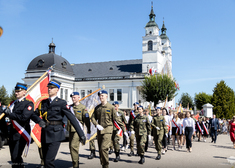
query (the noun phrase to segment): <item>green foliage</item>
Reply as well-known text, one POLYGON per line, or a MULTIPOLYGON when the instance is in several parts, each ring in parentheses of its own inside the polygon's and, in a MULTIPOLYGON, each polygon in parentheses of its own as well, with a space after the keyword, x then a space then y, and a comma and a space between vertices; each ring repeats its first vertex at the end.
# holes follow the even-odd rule
POLYGON ((15 90, 13 88, 11 95, 9 97, 9 104, 12 100, 13 101, 17 99, 15 95, 15 90))
POLYGON ((182 107, 187 108, 187 107, 189 103, 189 108, 193 108, 194 107, 193 98, 187 93, 182 93, 180 100, 179 98, 179 103, 183 104, 182 105, 182 107))
POLYGON ((200 110, 204 107, 201 107, 205 104, 210 103, 211 104, 212 95, 207 94, 204 92, 200 92, 202 93, 195 94, 195 96, 194 101, 198 110, 200 110))
POLYGON ((8 105, 9 99, 6 89, 3 84, 0 88, 0 100, 2 105, 8 105))
POLYGON ((221 83, 217 83, 213 91, 213 95, 211 100, 211 104, 214 106, 213 111, 214 115, 215 113, 218 118, 232 118, 232 117, 235 113, 235 97, 234 92, 231 88, 227 86, 225 82, 223 80, 219 82, 221 83))
POLYGON ((142 96, 146 101, 151 102, 149 101, 154 102, 154 106, 161 102, 164 102, 167 96, 168 96, 168 101, 170 101, 177 95, 176 93, 177 89, 175 86, 175 81, 166 75, 163 75, 157 74, 157 76, 154 75, 148 76, 147 75, 142 83, 142 86, 140 90, 140 92, 142 96))

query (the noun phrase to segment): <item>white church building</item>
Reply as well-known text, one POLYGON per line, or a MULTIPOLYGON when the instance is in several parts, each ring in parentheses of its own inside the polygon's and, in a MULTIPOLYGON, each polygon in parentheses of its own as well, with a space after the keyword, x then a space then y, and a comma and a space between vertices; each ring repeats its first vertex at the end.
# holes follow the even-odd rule
MULTIPOLYGON (((152 68, 156 69, 157 73, 172 75, 172 56, 171 43, 166 33, 166 28, 163 21, 161 31, 155 21, 156 14, 155 16, 152 6, 149 16, 149 21, 145 27, 145 36, 142 37, 142 59, 127 60, 103 62, 76 64, 71 64, 64 58, 55 53, 55 45, 52 41, 49 46, 49 53, 43 54, 36 57, 29 64, 25 74, 24 82, 29 85, 31 85, 51 66, 55 63, 55 67, 51 73, 51 78, 61 82, 61 88, 58 97, 59 97, 65 100, 70 104, 72 102, 69 96, 73 91, 78 91, 82 97, 86 96, 104 85, 107 92, 108 90, 108 101, 111 103, 118 100, 121 109, 129 109, 133 108, 133 103, 138 102, 145 107, 150 103, 145 101, 141 96, 139 89, 142 84, 141 83, 146 75, 149 75, 149 69, 152 68)), ((174 107, 174 99, 167 105, 174 107)))

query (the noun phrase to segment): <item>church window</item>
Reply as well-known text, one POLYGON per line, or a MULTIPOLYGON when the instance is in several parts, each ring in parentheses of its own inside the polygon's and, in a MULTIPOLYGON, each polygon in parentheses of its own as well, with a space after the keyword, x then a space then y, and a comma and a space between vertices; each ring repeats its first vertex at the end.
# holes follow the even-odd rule
POLYGON ((117 101, 122 101, 122 89, 117 89, 117 101))
POLYGON ((114 89, 109 89, 109 95, 110 101, 114 101, 114 89))
POLYGON ((66 69, 67 63, 65 61, 61 63, 62 67, 62 68, 66 69))
POLYGON ((37 67, 43 67, 45 61, 41 59, 40 59, 37 64, 37 67))
POLYGON ((61 87, 60 92, 61 97, 59 98, 63 99, 63 87, 62 89, 61 87))
POLYGON ((81 90, 81 98, 85 97, 85 90, 81 90))
POLYGON ((113 70, 113 66, 112 68, 111 66, 109 70, 113 70))
POLYGON ((92 71, 92 69, 87 70, 90 71, 92 71))
POLYGON ((65 100, 68 101, 68 89, 65 89, 65 100))
POLYGON ((153 47, 153 43, 150 39, 150 41, 148 41, 148 51, 152 51, 153 50, 152 47, 153 47))

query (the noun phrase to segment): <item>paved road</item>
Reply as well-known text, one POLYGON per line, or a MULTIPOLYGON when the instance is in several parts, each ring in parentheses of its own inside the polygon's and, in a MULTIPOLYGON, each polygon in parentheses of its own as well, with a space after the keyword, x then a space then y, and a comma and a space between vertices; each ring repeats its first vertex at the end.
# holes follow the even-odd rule
MULTIPOLYGON (((232 144, 228 135, 219 135, 218 139, 216 144, 212 143, 209 137, 206 142, 198 142, 194 139, 193 145, 193 149, 192 153, 186 152, 186 147, 180 150, 172 151, 172 146, 170 145, 166 155, 162 156, 162 160, 155 160, 156 156, 156 151, 153 146, 149 148, 148 152, 145 155, 146 161, 144 165, 138 165, 139 157, 136 156, 132 157, 128 157, 129 149, 125 152, 121 152, 121 160, 117 163, 113 162, 115 154, 110 155, 110 168, 119 168, 123 167, 128 168, 141 168, 145 167, 152 168, 191 168, 205 168, 203 167, 212 168, 229 168, 234 167, 235 163, 235 149, 232 148, 232 144)), ((72 168, 71 158, 68 147, 68 142, 63 142, 60 147, 55 163, 57 168, 72 168)), ((100 162, 98 157, 92 160, 88 160, 87 158, 90 152, 88 149, 88 143, 80 149, 80 168, 97 168, 101 167, 100 162)), ((30 147, 28 155, 23 161, 27 164, 25 168, 35 168, 40 162, 37 146, 34 142, 30 147)), ((9 150, 8 146, 4 146, 4 148, 0 150, 0 168, 6 168, 10 167, 10 157, 9 150)), ((96 153, 98 156, 98 151, 96 153)))

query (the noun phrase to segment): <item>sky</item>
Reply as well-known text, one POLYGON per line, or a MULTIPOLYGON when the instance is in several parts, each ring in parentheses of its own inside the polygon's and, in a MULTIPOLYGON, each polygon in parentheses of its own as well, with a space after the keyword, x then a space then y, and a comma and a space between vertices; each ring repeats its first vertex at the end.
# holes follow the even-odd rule
MULTIPOLYGON (((0 86, 4 85, 10 95, 12 90, 17 82, 23 82, 28 65, 35 57, 48 52, 48 46, 53 39, 56 46, 56 54, 61 55, 71 63, 82 63, 110 61, 132 59, 142 59, 142 38, 145 34, 145 26, 149 20, 149 16, 151 8, 151 0, 122 0, 116 1, 98 0, 72 0, 68 1, 58 0, 43 1, 39 0, 0 0, 0 25, 3 29, 3 34, 0 38, 1 79, 0 86)), ((156 14, 156 22, 161 29, 163 18, 167 29, 166 33, 171 42, 172 52, 172 70, 175 80, 179 83, 180 89, 176 98, 177 102, 183 93, 187 93, 194 99, 195 93, 204 92, 208 94, 213 94, 213 90, 217 83, 222 80, 235 91, 235 56, 234 52, 235 28, 235 0, 152 0, 154 13, 156 14)))

